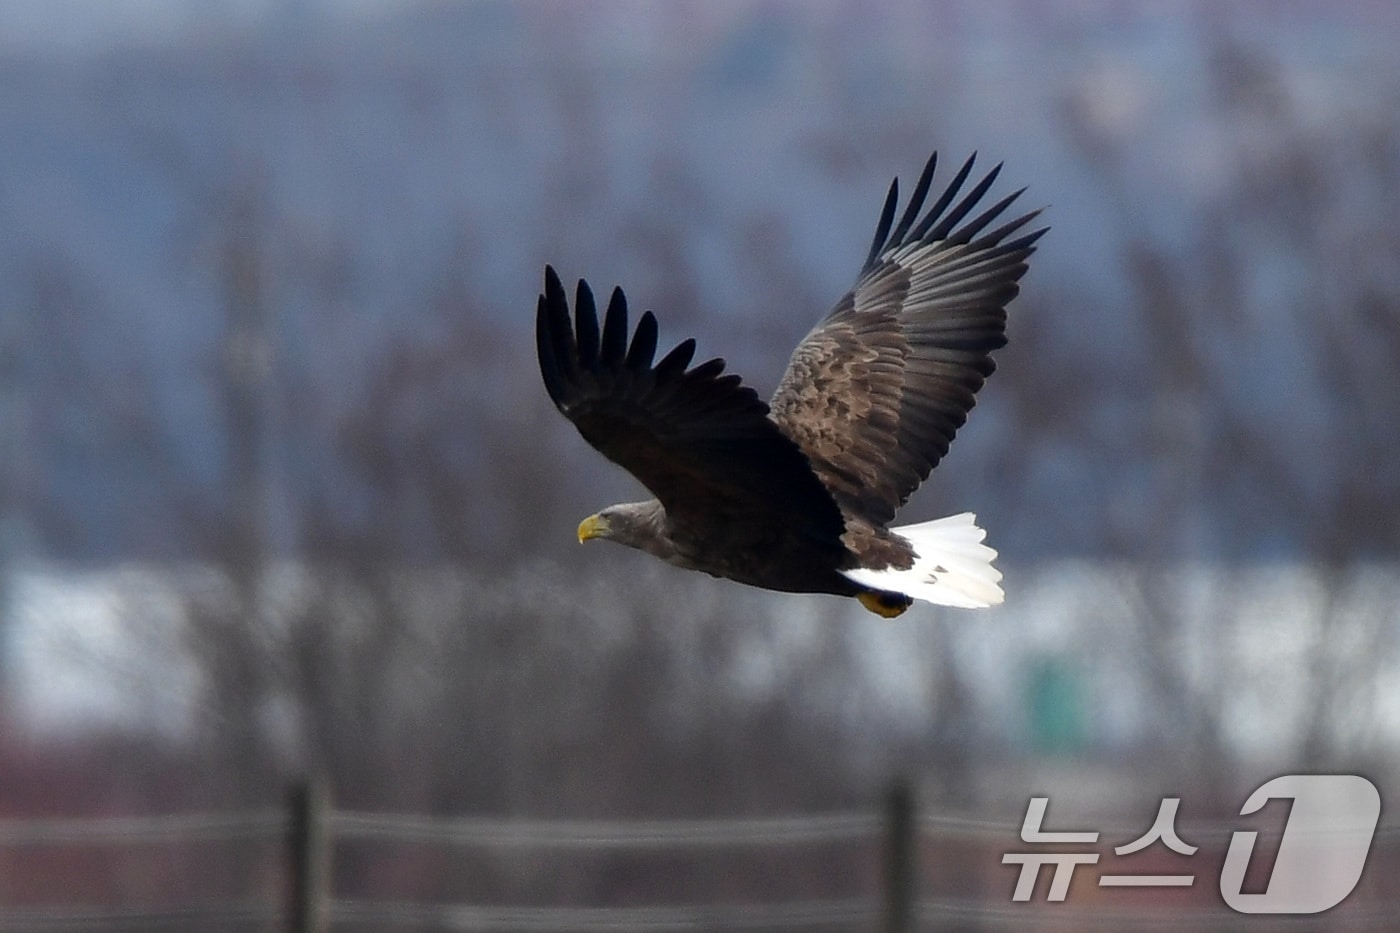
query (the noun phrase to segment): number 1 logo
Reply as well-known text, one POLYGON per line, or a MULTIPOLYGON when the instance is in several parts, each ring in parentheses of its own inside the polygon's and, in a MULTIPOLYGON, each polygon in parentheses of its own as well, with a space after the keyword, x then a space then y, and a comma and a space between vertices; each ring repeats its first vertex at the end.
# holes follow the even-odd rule
POLYGON ((1374 784, 1362 776, 1341 774, 1298 774, 1279 776, 1258 788, 1243 804, 1241 816, 1255 813, 1271 799, 1289 798, 1293 801, 1266 890, 1262 893, 1243 893, 1241 889, 1258 833, 1253 831, 1233 832, 1220 878, 1220 891, 1228 907, 1245 914, 1309 914, 1324 911, 1340 903, 1354 890, 1364 869, 1380 815, 1380 795, 1374 784))

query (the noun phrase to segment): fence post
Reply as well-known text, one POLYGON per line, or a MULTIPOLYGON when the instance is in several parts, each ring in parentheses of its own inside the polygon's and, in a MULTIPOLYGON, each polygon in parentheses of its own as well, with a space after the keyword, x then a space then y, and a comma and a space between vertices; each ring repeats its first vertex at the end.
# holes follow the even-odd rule
POLYGON ((916 849, 917 841, 914 794, 907 780, 899 779, 889 789, 886 804, 886 827, 884 861, 884 914, 882 930, 886 933, 909 933, 913 928, 915 899, 916 849))
POLYGON ((287 831, 288 882, 287 930, 291 933, 326 933, 325 905, 329 892, 330 868, 330 850, 327 826, 327 794, 322 783, 309 777, 296 782, 291 788, 288 797, 289 816, 287 831))

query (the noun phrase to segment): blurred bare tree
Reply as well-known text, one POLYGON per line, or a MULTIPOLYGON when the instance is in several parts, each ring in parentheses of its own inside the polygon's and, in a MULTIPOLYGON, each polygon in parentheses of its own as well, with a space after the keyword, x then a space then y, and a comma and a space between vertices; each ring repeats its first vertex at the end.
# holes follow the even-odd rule
MULTIPOLYGON (((185 512, 212 570, 185 580, 185 648, 200 672, 198 756, 206 798, 265 805, 279 801, 286 778, 307 771, 327 776, 338 805, 438 813, 722 815, 843 804, 923 748, 898 732, 883 740, 854 713, 866 699, 843 639, 810 633, 813 648, 755 697, 743 698, 732 683, 745 659, 780 658, 790 650, 770 601, 602 552, 585 577, 564 560, 558 516, 577 479, 561 468, 561 443, 580 444, 542 398, 533 366, 520 366, 517 335, 504 333, 477 310, 462 278, 447 272, 423 309, 428 337, 402 334, 372 360, 350 405, 287 369, 273 315, 292 287, 275 257, 295 246, 258 174, 231 190, 214 220, 222 304, 216 389, 222 474, 232 496, 188 499, 185 512), (312 471, 290 471, 285 460, 311 436, 329 442, 329 455, 312 471), (830 751, 852 728, 862 731, 876 757, 857 763, 830 751)), ((666 865, 635 865, 621 876, 606 860, 563 874, 531 861, 482 859, 469 869, 438 854, 412 854, 410 875, 388 871, 384 853, 349 850, 337 858, 337 890, 516 900, 549 897, 591 903, 640 898, 665 880, 666 865)), ((752 892, 810 894, 857 877, 861 852, 792 863, 777 880, 753 863, 752 892)), ((241 889, 262 884, 258 852, 234 852, 218 872, 241 889)), ((716 860, 697 869, 696 890, 733 890, 733 866, 716 860)), ((810 625, 835 627, 827 614, 810 625)))
MULTIPOLYGON (((1127 617, 1135 627, 1142 681, 1149 685, 1164 759, 1180 762, 1182 779, 1233 793, 1237 736, 1230 736, 1231 698, 1275 687, 1243 677, 1250 641, 1241 627, 1258 623, 1230 572, 1211 576, 1206 598, 1195 598, 1189 573, 1170 571, 1185 559, 1222 561, 1239 572, 1261 560, 1285 560, 1314 577, 1320 597, 1306 609, 1311 659, 1306 682, 1287 686, 1309 712, 1298 737, 1295 766, 1334 766, 1366 751, 1357 745, 1379 670, 1395 661, 1394 613, 1354 610, 1375 559, 1400 553, 1400 435, 1386 426, 1400 423, 1400 382, 1393 374, 1400 343, 1400 188, 1400 127, 1371 110, 1318 127, 1305 120, 1274 64, 1242 45, 1220 41, 1213 52, 1210 128, 1219 176, 1178 246, 1135 233, 1124 245, 1130 312, 1140 319, 1143 345, 1126 367, 1109 361, 1056 359, 1049 365, 1078 374, 1068 396, 1046 397, 1053 380, 1036 385, 1042 430, 1060 430, 1087 449, 1115 456, 1115 470, 1137 477, 1132 508, 1103 514, 1102 543, 1129 560, 1127 617), (1129 419, 1100 417, 1076 424, 1069 413, 1126 400, 1139 414, 1129 419)), ((1065 126, 1111 192, 1130 191, 1129 156, 1072 106, 1065 126)), ((1124 229, 1142 231, 1127 194, 1119 194, 1124 229)), ((1027 395, 1026 372, 1017 381, 1027 395)))

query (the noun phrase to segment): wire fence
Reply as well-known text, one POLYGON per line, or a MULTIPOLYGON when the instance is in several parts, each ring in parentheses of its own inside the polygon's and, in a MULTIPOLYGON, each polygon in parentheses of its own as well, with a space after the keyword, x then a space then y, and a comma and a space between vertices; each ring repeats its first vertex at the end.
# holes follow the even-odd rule
POLYGON ((168 842, 224 842, 242 839, 271 838, 286 832, 288 811, 268 809, 238 813, 201 813, 109 818, 0 820, 0 848, 40 845, 99 845, 168 842))
MULTIPOLYGON (((896 933, 918 929, 1145 929, 1239 930, 1244 917, 1226 910, 1203 907, 1130 909, 1108 906, 1030 905, 919 895, 916 856, 922 842, 973 843, 1005 850, 1019 847, 1022 825, 952 814, 916 813, 908 788, 895 787, 884 811, 844 812, 774 818, 596 821, 465 817, 449 818, 333 810, 313 785, 294 788, 286 809, 89 819, 0 820, 0 853, 32 847, 103 847, 157 843, 225 844, 245 840, 282 843, 286 861, 286 903, 219 901, 177 908, 150 909, 62 906, 0 907, 0 931, 284 929, 292 933, 323 933, 330 929, 424 929, 461 931, 875 929, 896 933), (543 850, 602 852, 655 850, 680 852, 817 845, 877 846, 882 855, 882 888, 872 896, 784 902, 613 907, 492 906, 336 898, 331 888, 330 866, 336 844, 354 840, 437 845, 482 851, 543 850)), ((1359 904, 1328 914, 1327 929, 1391 929, 1395 926, 1395 905, 1359 904)), ((1203 840, 1227 839, 1232 828, 1207 823, 1182 823, 1181 836, 1203 840)), ((1270 929, 1317 928, 1317 917, 1269 917, 1270 929)), ((1103 836, 1135 836, 1143 826, 1101 827, 1103 836)), ((1383 826, 1374 837, 1377 844, 1396 839, 1400 826, 1383 826)))
MULTIPOLYGON (((444 817, 332 810, 324 815, 329 831, 338 839, 370 839, 436 843, 484 848, 615 849, 726 847, 875 840, 886 827, 887 818, 874 810, 772 818, 612 821, 580 820, 526 820, 510 817, 444 817)), ((276 837, 288 831, 288 810, 265 809, 233 813, 202 813, 106 818, 0 820, 0 849, 34 845, 99 845, 168 842, 217 842, 276 837)), ((942 814, 919 814, 916 819, 919 833, 948 840, 1014 842, 1023 828, 1021 823, 942 814)), ((1185 821, 1176 827, 1185 839, 1227 840, 1237 827, 1223 824, 1185 821)), ((1136 835, 1146 827, 1138 823, 1094 824, 1103 837, 1136 835)), ((1378 827, 1374 835, 1377 843, 1400 840, 1400 825, 1378 827)), ((1259 829, 1261 836, 1279 835, 1279 830, 1259 829)))
POLYGON ((478 818, 440 818, 373 813, 337 812, 329 816, 329 828, 338 839, 385 839, 417 842, 430 841, 454 845, 487 848, 585 849, 594 850, 724 847, 846 842, 877 839, 882 829, 882 816, 876 813, 844 813, 777 818, 607 822, 563 820, 522 821, 514 819, 478 818))

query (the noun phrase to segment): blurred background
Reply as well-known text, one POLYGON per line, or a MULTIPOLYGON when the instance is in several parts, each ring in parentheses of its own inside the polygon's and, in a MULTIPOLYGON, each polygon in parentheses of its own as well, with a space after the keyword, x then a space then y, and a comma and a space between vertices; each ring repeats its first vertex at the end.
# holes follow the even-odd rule
MULTIPOLYGON (((1400 749, 1400 6, 1380 0, 941 0, 937 2, 432 2, 428 0, 8 0, 0 25, 0 819, 103 817, 280 806, 290 780, 317 774, 337 808, 401 814, 619 820, 874 811, 893 782, 908 781, 921 810, 1001 826, 980 840, 922 838, 919 886, 925 894, 1008 906, 1016 872, 1002 864, 1032 794, 1050 794, 1053 829, 1147 828, 1163 795, 1180 796, 1182 824, 1232 827, 1250 790, 1286 771, 1356 771, 1392 792, 1400 749), (772 595, 674 570, 636 553, 574 541, 578 519, 641 488, 591 450, 547 401, 534 360, 533 315, 544 263, 658 312, 664 344, 692 335, 766 395, 796 342, 854 280, 892 175, 911 183, 934 147, 950 170, 973 150, 1052 225, 1010 310, 1010 344, 953 451, 900 520, 974 510, 1002 555, 1007 604, 979 614, 921 606, 891 623, 835 598, 772 595)), ((405 844, 338 848, 331 882, 338 896, 509 904, 616 906, 794 899, 867 892, 879 876, 878 844, 750 854, 465 852, 405 844)), ((279 892, 275 845, 0 846, 0 905, 169 903, 279 892)), ((1203 844, 1190 892, 1105 892, 1077 885, 1070 900, 1215 906, 1223 846, 1203 844)), ((1393 849, 1378 843, 1357 899, 1384 904, 1393 849)))

